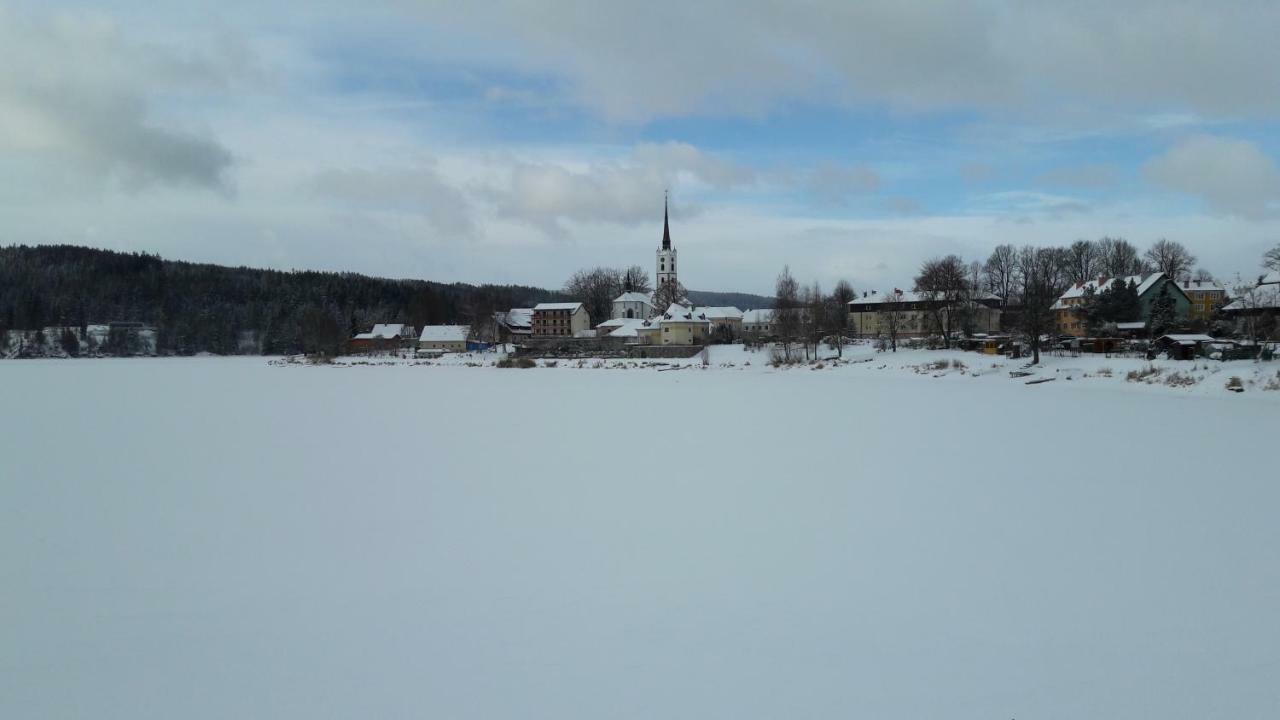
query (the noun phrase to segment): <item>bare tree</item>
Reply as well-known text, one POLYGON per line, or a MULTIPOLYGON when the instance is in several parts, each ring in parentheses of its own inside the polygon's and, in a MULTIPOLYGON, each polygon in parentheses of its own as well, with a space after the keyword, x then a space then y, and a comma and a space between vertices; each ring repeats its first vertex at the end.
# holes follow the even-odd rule
POLYGON ((623 283, 623 273, 615 268, 597 267, 592 269, 576 271, 565 284, 564 293, 584 305, 590 317, 597 323, 611 317, 613 300, 621 294, 623 283))
POLYGON ((836 336, 837 355, 841 357, 849 322, 849 303, 856 298, 856 292, 852 286, 847 280, 841 279, 837 283, 828 301, 829 306, 828 321, 836 336))
POLYGON ((648 273, 641 265, 633 265, 624 270, 622 282, 624 291, 644 293, 652 292, 652 289, 648 273))
POLYGON ((1093 242, 1081 239, 1074 242, 1068 250, 1070 261, 1068 269, 1068 280, 1073 283, 1084 283, 1096 278, 1101 268, 1098 245, 1093 242))
POLYGON ((906 320, 905 304, 902 291, 896 288, 883 296, 878 314, 879 333, 889 342, 892 351, 896 353, 898 337, 906 320))
POLYGON ((1262 263, 1265 268, 1273 271, 1280 272, 1280 243, 1277 246, 1269 250, 1264 254, 1262 263))
POLYGON ((1020 285, 1018 253, 1012 244, 1004 244, 996 247, 984 265, 985 282, 988 290, 1000 298, 1002 309, 1007 306, 1020 285))
POLYGON ((1067 286, 1065 267, 1069 264, 1069 258, 1063 249, 1027 246, 1020 251, 1018 256, 1022 285, 1023 308, 1021 316, 1022 329, 1033 352, 1033 364, 1039 364, 1043 336, 1050 334, 1055 328, 1053 306, 1067 286))
POLYGON ((1099 258, 1099 271, 1110 277, 1126 277, 1132 275, 1144 274, 1147 269, 1136 247, 1124 239, 1105 237, 1096 242, 1099 258))
POLYGON ((1180 243, 1161 238, 1154 243, 1146 252, 1144 256, 1147 262, 1157 271, 1164 272, 1167 277, 1176 281, 1185 279, 1189 274, 1197 259, 1180 243))
POLYGON ((956 254, 929 260, 922 265, 920 273, 915 279, 915 289, 926 304, 926 311, 933 319, 934 327, 942 333, 944 347, 950 348, 951 338, 969 297, 968 268, 956 254))
POLYGON ((828 304, 819 284, 816 282, 802 291, 802 307, 800 320, 807 358, 809 345, 812 344, 814 361, 818 359, 820 340, 823 333, 829 326, 828 304))
POLYGON ((800 331, 800 292, 799 285, 789 271, 789 266, 784 266, 783 270, 777 277, 775 289, 775 306, 773 314, 773 330, 782 346, 785 362, 791 362, 791 343, 795 341, 800 331))
POLYGON ((1214 277, 1211 272, 1204 268, 1198 268, 1192 276, 1192 280, 1199 282, 1204 282, 1206 283, 1214 281, 1214 277))
POLYGON ((654 291, 654 307, 656 313, 663 313, 671 304, 678 303, 682 304, 687 302, 687 292, 683 285, 677 280, 676 282, 664 284, 654 291))

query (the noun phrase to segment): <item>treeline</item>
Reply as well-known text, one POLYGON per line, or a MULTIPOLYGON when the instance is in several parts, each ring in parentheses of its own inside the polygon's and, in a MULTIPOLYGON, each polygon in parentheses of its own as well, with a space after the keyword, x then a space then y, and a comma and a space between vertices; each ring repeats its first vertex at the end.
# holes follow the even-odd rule
POLYGON ((494 311, 563 299, 562 293, 527 286, 447 284, 418 280, 391 280, 350 273, 269 270, 165 260, 153 254, 125 253, 74 246, 0 246, 0 337, 8 330, 37 330, 52 326, 77 327, 114 322, 141 322, 156 328, 156 351, 161 354, 241 354, 336 353, 351 334, 379 322, 403 322, 415 325, 484 322, 494 311))

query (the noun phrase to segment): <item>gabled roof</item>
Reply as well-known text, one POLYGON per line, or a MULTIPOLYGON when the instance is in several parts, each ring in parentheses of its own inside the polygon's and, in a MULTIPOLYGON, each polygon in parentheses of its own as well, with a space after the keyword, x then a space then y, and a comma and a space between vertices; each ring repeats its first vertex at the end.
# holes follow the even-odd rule
POLYGON ((1280 284, 1280 271, 1274 271, 1267 274, 1260 279, 1258 284, 1261 285, 1276 284, 1280 284))
POLYGON ((709 306, 707 307, 694 308, 695 314, 700 314, 704 316, 709 320, 717 320, 740 319, 744 316, 743 311, 733 306, 709 306))
POLYGON ((424 326, 419 341, 446 342, 465 342, 470 334, 470 327, 465 325, 438 325, 434 326, 424 326))
POLYGON ((503 317, 499 320, 512 329, 531 329, 533 309, 529 308, 513 308, 505 313, 498 313, 503 317))
POLYGON ((1254 309, 1275 309, 1280 308, 1280 284, 1267 284, 1255 288, 1237 289, 1234 300, 1223 308, 1224 311, 1238 311, 1254 309))
POLYGON ((1167 340, 1182 345, 1192 345, 1201 342, 1216 342, 1216 339, 1211 336, 1202 334, 1166 334, 1157 340, 1167 340))
POLYGON ((1176 283, 1178 287, 1186 293, 1193 292, 1225 292, 1226 290, 1224 286, 1216 281, 1206 281, 1189 280, 1176 283))
MULTIPOLYGON (((636 337, 638 330, 642 328, 645 321, 637 318, 623 318, 610 321, 617 324, 607 329, 611 329, 604 337, 636 337)), ((596 329, 605 328, 604 323, 596 329)))
POLYGON ((652 298, 649 294, 631 291, 632 292, 625 292, 612 302, 641 302, 652 306, 652 298))
POLYGON ((765 324, 773 322, 773 309, 754 309, 743 312, 743 324, 765 324))
POLYGON ((538 303, 533 309, 534 312, 543 311, 555 311, 566 310, 574 312, 583 307, 582 303, 578 302, 563 302, 561 303, 538 303))
POLYGON ((354 339, 368 340, 369 339, 397 339, 405 330, 405 324, 375 324, 370 332, 355 334, 354 339))

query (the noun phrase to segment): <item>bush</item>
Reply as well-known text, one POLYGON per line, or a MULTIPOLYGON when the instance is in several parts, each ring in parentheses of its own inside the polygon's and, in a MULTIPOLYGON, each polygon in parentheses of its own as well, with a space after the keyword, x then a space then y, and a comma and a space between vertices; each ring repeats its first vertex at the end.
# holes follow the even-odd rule
POLYGON ((525 357, 517 358, 507 357, 497 362, 495 367, 504 368, 517 368, 524 369, 533 368, 538 365, 534 360, 525 357))
POLYGON ((1243 382, 1241 378, 1237 376, 1232 376, 1225 385, 1226 389, 1239 392, 1242 392, 1244 388, 1243 382))
POLYGON ((1194 376, 1187 374, 1175 371, 1165 377, 1164 384, 1173 387, 1187 387, 1195 385, 1198 381, 1194 376))
POLYGON ((1150 382, 1156 377, 1163 373, 1163 369, 1152 365, 1148 365, 1138 370, 1129 371, 1126 376, 1126 380, 1130 382, 1150 382))

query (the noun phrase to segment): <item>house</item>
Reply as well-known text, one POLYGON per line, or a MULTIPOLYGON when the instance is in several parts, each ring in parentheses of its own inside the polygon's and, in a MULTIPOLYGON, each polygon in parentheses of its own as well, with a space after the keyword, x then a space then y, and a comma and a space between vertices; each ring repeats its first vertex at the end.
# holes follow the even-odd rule
POLYGON ((710 321, 695 308, 687 308, 681 305, 673 303, 661 317, 659 321, 661 344, 666 345, 690 345, 703 344, 707 341, 710 331, 710 321))
POLYGON ((1232 302, 1222 308, 1222 313, 1236 322, 1236 331, 1251 338, 1280 337, 1280 272, 1274 272, 1260 278, 1257 285, 1236 288, 1232 302))
POLYGON ((612 305, 611 319, 647 319, 654 316, 655 310, 651 294, 631 291, 622 293, 619 297, 614 299, 612 305))
POLYGON ((453 352, 462 352, 467 351, 471 328, 466 325, 434 325, 424 327, 418 341, 418 350, 453 352))
POLYGON ((578 302, 568 302, 564 303, 540 303, 533 308, 531 326, 533 339, 563 337, 572 338, 591 328, 590 318, 583 304, 578 302))
POLYGON ((758 337, 768 336, 772 333, 773 309, 752 309, 744 312, 742 319, 742 334, 758 337))
POLYGON ((1154 343, 1154 347, 1167 354, 1170 359, 1183 360, 1188 360, 1208 354, 1210 346, 1220 345, 1222 343, 1209 335, 1199 334, 1167 334, 1157 339, 1154 343))
POLYGON ((985 294, 952 307, 949 301, 931 298, 924 294, 896 289, 883 294, 874 291, 866 292, 848 303, 849 323, 850 331, 861 337, 876 337, 888 331, 892 319, 888 314, 897 312, 897 332, 900 337, 922 337, 941 334, 945 328, 939 327, 938 315, 945 317, 950 313, 964 313, 963 318, 958 317, 953 329, 987 334, 999 332, 1001 328, 1000 300, 996 295, 985 294))
POLYGON ((1081 312, 1092 297, 1096 297, 1112 289, 1118 281, 1136 286, 1139 306, 1139 317, 1125 320, 1132 321, 1149 318, 1154 301, 1167 291, 1174 304, 1174 317, 1186 318, 1190 312, 1191 301, 1179 285, 1161 271, 1147 275, 1134 275, 1123 278, 1109 278, 1103 277, 1083 283, 1075 283, 1063 293, 1051 308, 1054 314, 1056 329, 1060 334, 1083 337, 1088 333, 1081 312))
POLYGON ((1187 280, 1178 283, 1178 287, 1184 292, 1190 301, 1189 318, 1206 322, 1210 320, 1218 309, 1226 305, 1227 297, 1226 287, 1214 281, 1187 280))
POLYGON ((392 351, 411 346, 416 338, 416 329, 410 325, 393 323, 391 324, 375 324, 370 331, 356 334, 348 342, 348 351, 352 353, 385 352, 392 351))
POLYGON ((709 306, 696 309, 698 313, 710 323, 710 329, 713 333, 720 328, 727 328, 734 338, 742 336, 744 312, 735 307, 731 306, 709 306))
POLYGON ((504 312, 500 311, 494 314, 494 319, 497 332, 497 341, 503 343, 519 343, 528 340, 532 333, 532 324, 533 308, 513 308, 504 312))
POLYGON ((597 337, 611 341, 615 343, 632 344, 639 342, 638 331, 646 320, 638 318, 615 318, 604 322, 596 327, 597 337))

